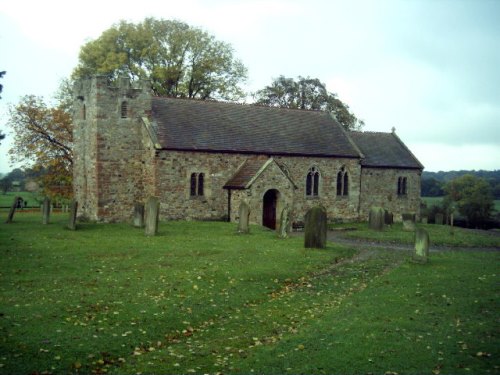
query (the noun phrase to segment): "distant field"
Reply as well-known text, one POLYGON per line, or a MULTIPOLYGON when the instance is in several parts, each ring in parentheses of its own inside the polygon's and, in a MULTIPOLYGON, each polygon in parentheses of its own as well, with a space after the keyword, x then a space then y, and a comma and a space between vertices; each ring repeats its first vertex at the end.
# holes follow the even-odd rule
POLYGON ((30 192, 8 192, 5 194, 0 194, 0 207, 9 207, 12 205, 13 201, 16 196, 19 196, 23 198, 23 200, 27 201, 29 207, 35 206, 39 206, 39 204, 35 198, 35 196, 30 192))

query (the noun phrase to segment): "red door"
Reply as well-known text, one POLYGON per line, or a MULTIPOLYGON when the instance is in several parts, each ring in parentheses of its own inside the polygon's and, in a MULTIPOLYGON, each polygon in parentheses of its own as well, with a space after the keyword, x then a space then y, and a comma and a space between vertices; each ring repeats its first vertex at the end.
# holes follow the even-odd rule
POLYGON ((277 200, 278 194, 277 190, 268 190, 265 194, 263 198, 263 225, 271 229, 276 229, 276 216, 277 200))

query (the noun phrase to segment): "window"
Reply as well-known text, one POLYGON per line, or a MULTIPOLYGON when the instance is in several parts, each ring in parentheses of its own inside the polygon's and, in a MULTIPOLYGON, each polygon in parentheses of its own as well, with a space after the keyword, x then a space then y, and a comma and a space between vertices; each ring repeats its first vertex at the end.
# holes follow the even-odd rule
POLYGON ((82 109, 82 113, 81 113, 83 121, 84 120, 86 120, 86 106, 87 105, 83 104, 82 109))
POLYGON ((348 173, 345 169, 345 167, 342 167, 340 171, 338 172, 337 177, 337 196, 348 196, 349 192, 349 182, 348 173))
POLYGON ((306 196, 318 196, 319 194, 320 174, 316 167, 311 167, 313 168, 310 168, 306 178, 306 196))
POLYGON ((191 174, 190 183, 190 195, 193 196, 203 196, 204 194, 204 173, 193 173, 191 174))
POLYGON ((400 195, 406 195, 407 193, 407 177, 399 177, 398 179, 397 194, 400 195))
POLYGON ((121 118, 127 118, 128 116, 128 103, 125 101, 124 100, 121 104, 121 118))

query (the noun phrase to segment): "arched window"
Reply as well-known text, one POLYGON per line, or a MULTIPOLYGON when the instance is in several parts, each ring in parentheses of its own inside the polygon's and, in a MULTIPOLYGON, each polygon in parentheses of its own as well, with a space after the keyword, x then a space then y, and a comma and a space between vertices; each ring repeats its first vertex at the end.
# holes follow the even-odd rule
POLYGON ((349 192, 349 184, 348 173, 345 169, 345 167, 342 167, 340 171, 338 172, 337 177, 337 196, 348 196, 349 192))
POLYGON ((204 174, 202 173, 192 173, 190 179, 190 195, 193 196, 203 196, 204 194, 204 174))
POLYGON ((407 193, 407 177, 399 177, 398 179, 397 194, 400 195, 406 195, 407 193))
POLYGON ((121 104, 121 118, 127 118, 128 116, 128 103, 125 101, 124 100, 121 104))
POLYGON ((86 106, 84 103, 82 107, 82 111, 81 115, 83 116, 81 116, 83 120, 86 120, 86 106))
POLYGON ((308 172, 306 179, 306 196, 318 196, 319 194, 320 174, 316 167, 311 167, 308 172))

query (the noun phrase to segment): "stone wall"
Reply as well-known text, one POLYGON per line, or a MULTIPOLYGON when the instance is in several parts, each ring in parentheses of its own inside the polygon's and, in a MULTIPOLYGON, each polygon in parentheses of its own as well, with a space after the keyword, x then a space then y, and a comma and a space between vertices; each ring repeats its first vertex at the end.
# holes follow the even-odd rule
POLYGON ((421 174, 420 170, 378 168, 363 168, 361 176, 360 220, 368 220, 369 209, 374 206, 382 207, 394 214, 394 221, 402 221, 402 213, 415 213, 419 219, 420 215, 420 202, 421 174), (404 195, 398 195, 398 177, 407 177, 407 193, 404 195))
POLYGON ((144 182, 145 169, 150 169, 151 157, 145 148, 141 117, 149 114, 151 94, 146 83, 140 87, 131 87, 128 80, 120 80, 116 87, 110 87, 105 77, 96 77, 89 80, 80 81, 74 88, 75 97, 74 114, 75 130, 74 134, 75 144, 74 187, 75 197, 80 203, 81 208, 80 216, 85 216, 92 220, 115 221, 123 221, 131 217, 134 202, 144 200, 145 187, 144 182))
MULTIPOLYGON (((286 171, 296 186, 296 190, 276 165, 270 165, 248 190, 232 190, 230 219, 236 222, 239 204, 243 198, 250 204, 251 210, 250 222, 262 225, 262 214, 263 196, 268 189, 277 189, 281 195, 278 201, 278 216, 285 203, 289 204, 294 220, 302 221, 308 209, 319 204, 324 205, 327 209, 329 219, 351 221, 358 219, 360 173, 359 160, 350 159, 293 157, 274 157, 275 161, 286 171), (312 166, 316 166, 321 175, 319 193, 318 197, 309 197, 305 195, 307 173, 312 166), (348 171, 349 181, 349 196, 336 196, 337 172, 343 167, 348 171)), ((220 154, 171 151, 161 150, 156 158, 156 191, 161 203, 160 215, 161 219, 172 219, 203 220, 228 218, 228 191, 222 188, 234 174, 238 168, 249 156, 241 154, 220 154), (205 195, 201 197, 190 197, 190 173, 205 173, 205 195)))

